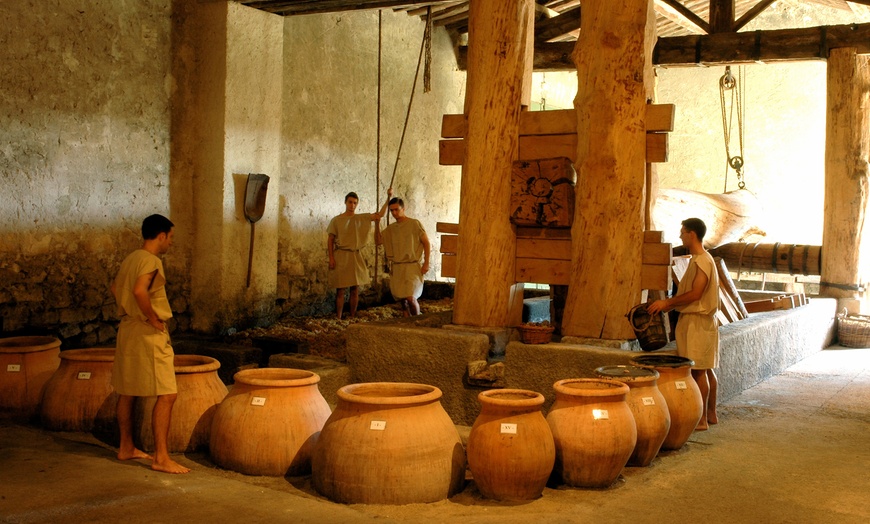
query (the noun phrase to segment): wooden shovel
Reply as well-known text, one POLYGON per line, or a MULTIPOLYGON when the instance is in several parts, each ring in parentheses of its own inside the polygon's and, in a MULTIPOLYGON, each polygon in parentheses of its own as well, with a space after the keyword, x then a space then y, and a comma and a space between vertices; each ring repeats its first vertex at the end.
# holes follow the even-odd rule
POLYGON ((251 224, 251 229, 249 259, 246 286, 250 287, 251 279, 255 232, 255 224, 264 214, 269 177, 264 174, 249 174, 247 179, 244 210, 246 218, 251 224))

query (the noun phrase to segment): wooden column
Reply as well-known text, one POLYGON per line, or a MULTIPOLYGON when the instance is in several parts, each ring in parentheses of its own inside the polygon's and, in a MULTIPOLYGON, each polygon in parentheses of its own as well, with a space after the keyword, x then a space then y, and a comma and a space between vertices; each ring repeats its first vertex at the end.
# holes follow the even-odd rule
POLYGON ((870 253, 870 242, 867 237, 870 205, 870 121, 870 56, 856 54, 856 48, 831 49, 827 64, 827 130, 825 164, 825 196, 820 295, 839 298, 840 307, 848 307, 850 312, 866 314, 866 295, 856 288, 868 284, 870 253))
POLYGON ((529 46, 533 44, 534 0, 471 0, 469 16, 469 50, 465 113, 468 118, 465 160, 462 171, 459 221, 462 233, 458 241, 458 261, 454 302, 453 323, 476 326, 508 326, 518 323, 517 312, 521 313, 522 287, 515 284, 515 263, 516 243, 514 229, 509 220, 511 185, 511 163, 518 158, 519 116, 526 82, 530 83, 529 46))
POLYGON ((649 16, 649 0, 584 0, 579 38, 573 56, 578 72, 578 92, 575 99, 578 139, 577 162, 578 179, 576 205, 572 230, 572 263, 568 297, 562 324, 562 334, 607 339, 633 339, 635 335, 624 315, 641 299, 640 278, 644 223, 646 163, 645 144, 645 111, 647 92, 644 73, 649 61, 651 43, 645 36, 648 23, 655 23, 649 16))

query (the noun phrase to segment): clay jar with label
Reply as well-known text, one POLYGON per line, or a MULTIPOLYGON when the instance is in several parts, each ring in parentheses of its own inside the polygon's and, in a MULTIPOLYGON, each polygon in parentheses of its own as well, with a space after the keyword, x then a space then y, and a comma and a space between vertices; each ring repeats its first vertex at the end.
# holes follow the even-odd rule
POLYGON ((637 432, 633 416, 626 401, 630 389, 624 384, 613 379, 562 379, 554 384, 556 399, 547 416, 547 420, 553 433, 556 446, 556 464, 554 470, 564 484, 576 487, 607 488, 617 479, 632 453, 637 442, 637 432))
POLYGON ((658 453, 670 427, 670 416, 666 402, 657 385, 659 374, 656 370, 625 365, 613 365, 596 368, 596 372, 599 376, 619 381, 629 386, 629 393, 626 400, 635 420, 637 431, 637 443, 627 465, 641 467, 648 466, 658 453))
POLYGON ((479 491, 484 497, 497 500, 530 500, 540 497, 553 468, 555 459, 555 446, 552 433, 541 411, 545 399, 539 392, 517 389, 482 391, 478 396, 481 406, 481 410, 472 427, 467 445, 468 464, 479 491))
POLYGON ((39 415, 39 406, 45 385, 60 364, 59 356, 61 341, 55 337, 45 336, 22 336, 14 337, 0 338, 0 417, 24 420, 29 420, 39 415))
POLYGON ((702 397, 699 389, 691 374, 691 366, 695 365, 691 359, 675 355, 641 355, 631 359, 631 363, 637 366, 655 370, 659 372, 658 388, 667 404, 671 420, 671 425, 661 449, 666 450, 678 450, 686 443, 694 431, 703 413, 702 397))
POLYGON ((458 431, 440 403, 442 392, 436 387, 424 384, 381 382, 348 385, 338 390, 338 405, 324 426, 314 452, 312 463, 313 485, 318 492, 336 502, 375 504, 402 504, 435 502, 449 497, 461 490, 464 479, 466 459, 458 431))
POLYGON ((318 388, 319 376, 309 371, 286 368, 261 368, 240 371, 234 375, 234 384, 231 391, 219 406, 212 422, 210 446, 210 456, 216 464, 227 469, 250 475, 281 476, 299 476, 311 473, 311 456, 321 430, 330 413, 329 407, 318 388))
POLYGON ((67 350, 60 353, 60 365, 46 385, 41 406, 41 419, 43 427, 49 430, 108 433, 116 434, 116 412, 118 397, 111 384, 112 370, 115 348, 92 348, 88 349, 67 350))

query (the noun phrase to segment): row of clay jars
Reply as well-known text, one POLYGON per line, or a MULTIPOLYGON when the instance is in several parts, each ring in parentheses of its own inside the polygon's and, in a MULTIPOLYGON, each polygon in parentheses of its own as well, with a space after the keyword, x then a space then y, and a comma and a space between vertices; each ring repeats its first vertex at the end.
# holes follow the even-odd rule
POLYGON ((45 385, 60 364, 59 356, 61 342, 57 338, 48 336, 23 336, 0 338, 0 418, 28 420, 38 416, 40 403, 45 385))

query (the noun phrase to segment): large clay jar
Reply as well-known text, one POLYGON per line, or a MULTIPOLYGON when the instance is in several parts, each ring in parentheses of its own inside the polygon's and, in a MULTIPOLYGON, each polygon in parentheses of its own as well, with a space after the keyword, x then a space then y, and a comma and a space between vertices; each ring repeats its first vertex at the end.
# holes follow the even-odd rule
POLYGON ((311 473, 311 455, 316 441, 331 411, 318 388, 319 376, 309 371, 285 368, 261 368, 239 371, 234 376, 235 383, 231 391, 218 408, 212 424, 210 454, 214 463, 224 468, 250 475, 283 476, 305 475, 311 473))
POLYGON ((655 370, 633 366, 619 365, 613 365, 596 368, 596 373, 600 376, 620 381, 629 386, 629 393, 626 400, 634 418, 637 430, 637 443, 627 465, 643 467, 649 465, 658 453, 670 427, 670 417, 666 401, 656 385, 660 374, 655 370))
POLYGON ((60 353, 60 366, 46 384, 41 406, 41 419, 43 427, 49 430, 59 431, 98 432, 115 432, 116 422, 116 412, 118 396, 111 384, 112 370, 115 348, 94 348, 90 349, 67 350, 60 353))
POLYGON ((626 400, 629 390, 628 386, 620 382, 608 379, 590 379, 562 379, 554 384, 556 399, 547 416, 556 444, 556 462, 554 470, 563 483, 574 487, 608 488, 618 478, 634 449, 637 439, 636 425, 626 400))
POLYGON ((45 385, 59 365, 60 342, 57 338, 48 336, 23 336, 17 337, 0 338, 0 417, 27 420, 39 415, 39 406, 45 385))
POLYGON ((691 359, 674 355, 641 355, 633 358, 630 362, 635 365, 655 370, 659 372, 658 388, 665 399, 671 419, 671 425, 661 449, 666 450, 678 450, 687 442, 699 422, 703 412, 702 398, 698 387, 691 375, 691 366, 695 364, 691 359))
POLYGON ((480 493, 485 497, 497 500, 531 500, 540 496, 553 469, 555 458, 555 446, 551 430, 541 411, 544 400, 543 395, 533 391, 513 389, 483 391, 477 396, 482 408, 473 425, 467 444, 467 454, 468 464, 480 493))
POLYGON ((344 503, 401 504, 434 502, 450 497, 462 488, 466 464, 465 455, 458 432, 440 403, 442 391, 434 386, 411 383, 364 383, 345 386, 339 390, 336 409, 326 422, 316 446, 312 462, 313 484, 318 492, 334 501, 344 503))
MULTIPOLYGON (((174 453, 193 451, 209 444, 212 423, 217 407, 228 393, 227 388, 216 374, 221 365, 215 358, 199 355, 175 355, 174 360, 177 388, 177 397, 172 409, 167 443, 168 451, 174 453)), ((157 397, 136 397, 138 441, 142 449, 150 451, 154 449, 154 442, 152 424, 152 414, 157 397)))

